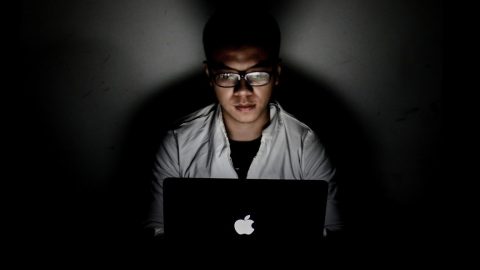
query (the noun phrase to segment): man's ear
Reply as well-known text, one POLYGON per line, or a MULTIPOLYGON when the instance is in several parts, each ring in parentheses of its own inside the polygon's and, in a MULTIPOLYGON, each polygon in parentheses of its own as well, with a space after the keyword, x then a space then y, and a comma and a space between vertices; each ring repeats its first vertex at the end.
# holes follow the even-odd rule
POLYGON ((279 79, 281 74, 282 68, 282 63, 283 62, 279 61, 276 66, 276 72, 275 81, 275 85, 278 85, 279 83, 279 79))
POLYGON ((204 61, 203 64, 203 68, 206 75, 208 79, 210 86, 214 87, 213 86, 212 81, 210 78, 210 74, 207 61, 204 61))

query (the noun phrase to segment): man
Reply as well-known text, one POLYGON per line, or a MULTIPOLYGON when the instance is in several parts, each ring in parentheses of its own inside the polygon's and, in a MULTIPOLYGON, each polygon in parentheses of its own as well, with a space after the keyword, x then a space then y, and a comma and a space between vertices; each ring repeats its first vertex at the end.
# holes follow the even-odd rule
MULTIPOLYGON (((336 197, 337 188, 334 179, 335 170, 332 166, 322 145, 311 129, 284 111, 281 106, 272 99, 274 87, 279 84, 281 69, 279 56, 280 44, 280 32, 277 22, 268 15, 250 11, 240 12, 225 10, 214 14, 206 24, 203 35, 203 40, 206 57, 204 69, 217 98, 219 104, 212 104, 188 116, 166 135, 157 155, 153 172, 153 203, 148 225, 158 235, 163 234, 163 180, 169 177, 176 177, 278 179, 321 179, 329 182, 329 193, 324 233, 328 234, 342 228, 336 197)), ((292 95, 296 94, 292 88, 292 95)))

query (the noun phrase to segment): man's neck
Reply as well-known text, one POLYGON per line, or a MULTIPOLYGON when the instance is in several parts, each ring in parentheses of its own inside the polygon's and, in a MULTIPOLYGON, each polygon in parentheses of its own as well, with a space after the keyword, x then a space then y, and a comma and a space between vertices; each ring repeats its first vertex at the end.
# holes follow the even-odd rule
POLYGON ((260 117, 257 121, 249 123, 243 123, 235 121, 231 119, 224 119, 225 127, 226 127, 229 139, 236 141, 252 141, 260 137, 264 128, 266 127, 269 122, 269 113, 268 111, 260 117))

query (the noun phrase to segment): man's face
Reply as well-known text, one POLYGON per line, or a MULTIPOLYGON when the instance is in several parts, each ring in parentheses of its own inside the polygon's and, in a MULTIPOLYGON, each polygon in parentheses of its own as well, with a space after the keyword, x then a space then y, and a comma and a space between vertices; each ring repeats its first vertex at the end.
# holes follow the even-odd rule
POLYGON ((269 54, 264 50, 260 48, 251 46, 244 46, 244 47, 224 49, 216 51, 209 62, 206 70, 207 74, 211 79, 211 84, 214 89, 217 98, 222 108, 224 119, 227 123, 244 124, 252 124, 269 120, 268 105, 273 89, 274 85, 278 84, 278 75, 280 71, 279 65, 269 59, 269 54), (227 74, 223 77, 233 74, 249 74, 250 84, 244 76, 235 86, 219 86, 214 80, 215 77, 222 74, 227 74), (265 73, 251 73, 254 72, 267 72, 270 76, 268 83, 257 85, 251 80, 256 80, 265 73))

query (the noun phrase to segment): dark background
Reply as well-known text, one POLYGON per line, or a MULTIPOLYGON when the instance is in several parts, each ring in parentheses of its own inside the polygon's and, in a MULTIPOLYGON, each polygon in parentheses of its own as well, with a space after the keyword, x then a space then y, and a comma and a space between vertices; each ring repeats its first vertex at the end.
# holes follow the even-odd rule
MULTIPOLYGON (((154 1, 48 1, 22 1, 20 27, 20 64, 18 85, 21 104, 15 111, 17 148, 15 156, 19 160, 18 181, 24 188, 28 203, 21 199, 21 213, 28 228, 35 228, 38 244, 52 241, 57 248, 86 245, 88 249, 130 248, 143 245, 140 229, 146 205, 147 178, 152 158, 163 132, 172 120, 214 100, 202 74, 203 54, 201 40, 201 29, 217 3, 213 1, 174 0, 154 1)), ((265 1, 279 21, 283 36, 281 54, 284 64, 284 77, 276 94, 283 108, 316 129, 338 168, 345 208, 355 245, 370 241, 379 245, 398 245, 402 243, 431 244, 436 239, 438 206, 436 202, 439 180, 445 172, 442 163, 443 137, 442 133, 443 111, 442 90, 443 74, 443 9, 441 1, 368 0, 318 1, 265 1)))

